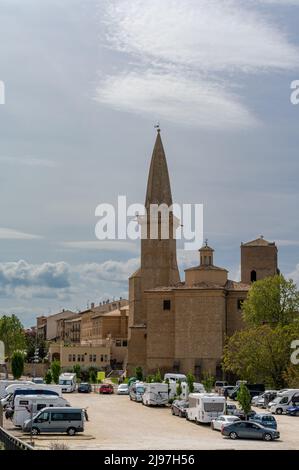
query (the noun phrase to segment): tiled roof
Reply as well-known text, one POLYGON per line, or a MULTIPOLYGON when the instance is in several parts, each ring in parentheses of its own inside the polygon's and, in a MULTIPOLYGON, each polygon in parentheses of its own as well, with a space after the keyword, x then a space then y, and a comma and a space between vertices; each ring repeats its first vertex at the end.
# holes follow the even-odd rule
POLYGON ((266 240, 262 237, 260 237, 256 239, 245 243, 242 243, 242 246, 272 246, 276 244, 274 242, 270 242, 266 240))

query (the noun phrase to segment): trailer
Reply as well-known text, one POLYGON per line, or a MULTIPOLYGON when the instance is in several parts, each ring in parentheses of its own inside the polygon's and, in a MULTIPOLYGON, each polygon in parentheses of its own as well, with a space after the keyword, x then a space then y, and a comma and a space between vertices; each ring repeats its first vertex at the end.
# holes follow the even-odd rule
POLYGON ((70 403, 64 398, 59 396, 41 395, 18 395, 15 400, 15 404, 13 413, 12 417, 12 421, 15 427, 22 427, 25 421, 31 417, 36 415, 39 411, 47 407, 62 407, 66 406, 70 407, 70 403))
POLYGON ((197 423, 210 423, 214 419, 221 415, 225 414, 225 397, 219 395, 214 393, 190 393, 189 396, 189 407, 186 411, 187 416, 186 416, 188 420, 193 421, 197 423))
POLYGON ((147 406, 163 406, 167 405, 169 397, 168 394, 168 384, 166 383, 146 383, 144 393, 142 397, 142 403, 147 406))

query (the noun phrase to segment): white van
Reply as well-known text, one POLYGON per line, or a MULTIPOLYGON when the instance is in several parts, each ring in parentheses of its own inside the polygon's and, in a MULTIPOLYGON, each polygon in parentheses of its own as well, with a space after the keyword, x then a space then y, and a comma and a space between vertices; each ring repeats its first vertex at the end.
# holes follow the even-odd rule
MULTIPOLYGON (((188 400, 189 392, 189 387, 187 382, 182 382, 181 384, 182 392, 180 396, 180 398, 184 400, 188 400)), ((194 391, 193 393, 205 393, 206 391, 203 385, 203 384, 195 382, 193 383, 194 391)))
POLYGON ((299 405, 299 389, 290 389, 280 393, 278 393, 276 398, 271 402, 268 405, 268 409, 269 409, 271 413, 280 414, 286 412, 287 408, 292 405, 293 401, 299 405))
POLYGON ((168 384, 166 383, 146 383, 144 392, 142 396, 142 403, 147 406, 155 405, 158 406, 167 405, 168 401, 168 384))
POLYGON ((30 385, 34 385, 34 383, 30 381, 12 380, 0 380, 0 399, 4 398, 8 394, 6 390, 8 386, 13 385, 21 385, 21 386, 29 384, 30 385))
POLYGON ((180 380, 181 382, 185 382, 187 380, 186 375, 182 374, 170 373, 166 373, 164 376, 164 381, 168 380, 170 382, 178 382, 180 380))
POLYGON ((15 427, 22 427, 25 421, 31 417, 36 415, 39 411, 47 407, 58 407, 71 406, 67 400, 62 397, 53 395, 54 396, 48 395, 18 395, 15 399, 14 410, 12 418, 12 421, 15 427))
POLYGON ((25 432, 32 432, 33 435, 37 435, 44 432, 49 433, 66 433, 71 436, 73 436, 78 432, 84 432, 84 412, 82 408, 62 407, 52 407, 54 408, 47 407, 41 411, 31 419, 27 419, 24 423, 22 430, 25 432))
POLYGON ((6 389, 6 393, 7 395, 13 393, 14 393, 15 390, 20 389, 31 389, 48 390, 56 392, 60 397, 62 394, 62 389, 61 385, 53 384, 38 384, 31 382, 26 383, 20 382, 21 383, 9 385, 6 389))
POLYGON ((214 419, 221 415, 225 414, 225 397, 212 393, 190 393, 189 396, 189 407, 186 411, 187 416, 186 416, 188 420, 193 421, 197 423, 210 423, 214 419))
POLYGON ((76 374, 74 373, 62 373, 59 377, 59 385, 62 386, 62 392, 66 393, 70 393, 75 391, 76 389, 76 374))

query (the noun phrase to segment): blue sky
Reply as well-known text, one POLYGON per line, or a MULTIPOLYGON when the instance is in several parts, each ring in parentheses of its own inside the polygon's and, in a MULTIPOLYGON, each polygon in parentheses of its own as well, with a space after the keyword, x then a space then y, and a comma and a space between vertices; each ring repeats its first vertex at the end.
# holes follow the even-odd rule
MULTIPOLYGON (((6 103, 0 107, 0 313, 17 313, 26 325, 32 324, 36 315, 54 313, 60 308, 81 309, 91 302, 126 295, 128 275, 138 267, 139 243, 121 242, 97 242, 94 233, 96 221, 94 211, 99 202, 115 203, 118 195, 126 195, 129 202, 144 202, 148 169, 155 136, 154 125, 159 120, 168 161, 174 200, 179 203, 204 203, 204 233, 215 250, 215 263, 229 269, 231 278, 239 278, 239 242, 250 240, 261 234, 278 243, 280 269, 299 283, 298 162, 298 135, 299 107, 290 103, 291 81, 299 79, 299 0, 162 0, 110 0, 43 0, 0 0, 0 78, 5 84, 6 103)), ((180 268, 196 262, 197 254, 179 251, 180 268)))

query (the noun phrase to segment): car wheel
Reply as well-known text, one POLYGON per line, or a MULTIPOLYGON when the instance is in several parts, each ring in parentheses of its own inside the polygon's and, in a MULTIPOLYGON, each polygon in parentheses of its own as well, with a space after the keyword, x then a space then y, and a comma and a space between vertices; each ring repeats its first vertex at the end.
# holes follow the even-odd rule
POLYGON ((229 435, 230 438, 234 440, 238 438, 237 433, 235 432, 231 432, 229 435))
POLYGON ((266 433, 265 435, 264 433, 263 439, 266 441, 271 441, 272 439, 272 435, 270 433, 266 433))
POLYGON ((69 436, 74 436, 76 433, 76 429, 72 427, 70 428, 68 428, 67 433, 69 436))
POLYGON ((279 408, 276 410, 276 414, 281 415, 283 411, 281 408, 279 408))
POLYGON ((39 434, 40 434, 40 432, 38 428, 34 427, 33 426, 31 433, 31 434, 35 436, 39 434))

